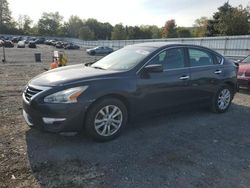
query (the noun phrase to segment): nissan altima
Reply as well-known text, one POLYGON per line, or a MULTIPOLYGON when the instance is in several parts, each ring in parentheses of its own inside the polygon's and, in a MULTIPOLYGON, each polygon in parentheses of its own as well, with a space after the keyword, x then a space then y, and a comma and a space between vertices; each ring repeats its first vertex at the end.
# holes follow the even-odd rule
POLYGON ((213 50, 203 47, 194 45, 174 44, 160 42, 155 43, 145 43, 127 46, 113 53, 90 65, 79 64, 56 69, 45 72, 35 77, 29 81, 23 92, 23 116, 29 126, 52 132, 79 131, 83 129, 93 138, 97 140, 104 141, 111 140, 118 136, 126 125, 128 119, 132 119, 141 114, 149 113, 191 103, 203 103, 208 105, 213 112, 220 113, 226 112, 230 106, 232 100, 237 89, 237 68, 235 64, 213 50))

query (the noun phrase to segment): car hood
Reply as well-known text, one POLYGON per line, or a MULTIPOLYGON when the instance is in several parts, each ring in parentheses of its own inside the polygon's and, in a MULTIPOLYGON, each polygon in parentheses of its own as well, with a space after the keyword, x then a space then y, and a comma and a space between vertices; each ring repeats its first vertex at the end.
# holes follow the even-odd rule
POLYGON ((91 67, 87 67, 82 64, 77 64, 79 65, 73 65, 60 68, 57 68, 43 73, 35 77, 31 80, 30 80, 29 84, 37 86, 54 86, 71 84, 71 83, 79 81, 94 79, 102 78, 108 75, 114 74, 118 72, 116 71, 106 70, 96 69, 91 67))
POLYGON ((239 71, 237 72, 242 73, 250 73, 250 63, 240 63, 239 66, 239 71))

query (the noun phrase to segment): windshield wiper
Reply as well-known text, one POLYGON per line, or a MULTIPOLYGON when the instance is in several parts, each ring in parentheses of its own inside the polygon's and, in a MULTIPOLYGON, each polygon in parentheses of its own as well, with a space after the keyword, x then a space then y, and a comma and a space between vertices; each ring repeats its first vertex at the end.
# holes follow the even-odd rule
POLYGON ((105 70, 107 70, 101 67, 95 66, 90 66, 93 68, 98 69, 105 70))

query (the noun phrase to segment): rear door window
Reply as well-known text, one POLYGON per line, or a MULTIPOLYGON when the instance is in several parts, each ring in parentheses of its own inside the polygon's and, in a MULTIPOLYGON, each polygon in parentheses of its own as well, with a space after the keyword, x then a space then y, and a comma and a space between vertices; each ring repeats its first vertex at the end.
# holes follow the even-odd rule
POLYGON ((189 57, 190 66, 192 67, 203 66, 213 65, 214 64, 213 57, 210 53, 199 49, 188 49, 189 57))

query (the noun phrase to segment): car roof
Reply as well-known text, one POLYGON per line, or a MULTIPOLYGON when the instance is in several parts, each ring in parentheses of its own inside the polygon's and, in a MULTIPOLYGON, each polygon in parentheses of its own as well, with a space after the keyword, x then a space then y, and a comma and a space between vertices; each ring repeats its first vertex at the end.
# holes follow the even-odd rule
POLYGON ((140 43, 131 45, 129 46, 143 47, 147 47, 158 48, 172 46, 189 46, 198 47, 207 48, 202 46, 191 44, 185 44, 173 42, 146 42, 144 43, 140 43))
POLYGON ((181 46, 192 47, 201 48, 211 51, 216 54, 221 56, 222 55, 217 52, 204 46, 197 45, 191 44, 187 44, 172 42, 144 42, 146 43, 141 43, 125 46, 129 48, 137 47, 148 48, 154 50, 167 47, 176 47, 181 46))

